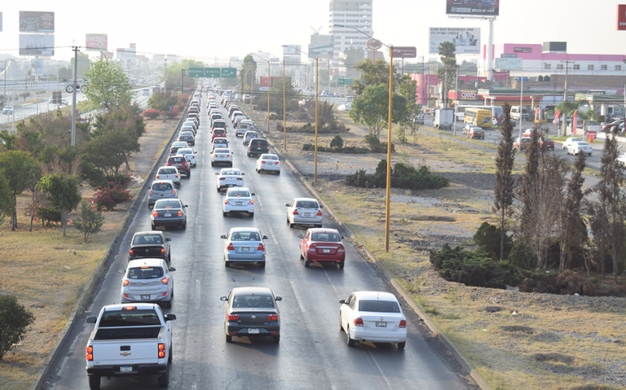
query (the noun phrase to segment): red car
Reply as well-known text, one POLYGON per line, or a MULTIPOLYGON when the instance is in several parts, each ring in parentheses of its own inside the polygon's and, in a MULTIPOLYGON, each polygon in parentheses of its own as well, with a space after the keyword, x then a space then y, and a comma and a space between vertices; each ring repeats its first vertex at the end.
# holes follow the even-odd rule
POLYGON ((175 166, 178 170, 180 174, 185 174, 187 178, 190 178, 190 165, 186 157, 179 155, 174 156, 170 156, 167 161, 166 166, 175 166))
POLYGON ((345 257, 345 248, 341 240, 343 238, 336 229, 320 228, 309 228, 304 235, 298 235, 301 239, 300 244, 300 258, 304 260, 305 267, 309 267, 310 263, 317 262, 336 263, 340 269, 344 269, 345 257))
POLYGON ((539 143, 541 148, 545 148, 547 150, 553 151, 554 149, 555 143, 554 145, 554 140, 550 138, 542 138, 544 137, 540 138, 539 143))
POLYGON ((221 137, 225 138, 226 136, 226 131, 223 129, 215 129, 212 133, 212 143, 215 138, 221 137))

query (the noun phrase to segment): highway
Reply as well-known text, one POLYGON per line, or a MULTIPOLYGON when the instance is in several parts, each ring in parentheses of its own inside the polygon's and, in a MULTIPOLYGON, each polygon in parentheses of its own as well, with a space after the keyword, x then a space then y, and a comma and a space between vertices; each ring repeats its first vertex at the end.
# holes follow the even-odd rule
MULTIPOLYGON (((215 182, 219 168, 210 166, 210 130, 206 107, 207 95, 203 93, 201 122, 196 142, 198 164, 189 180, 183 179, 179 197, 189 206, 187 230, 169 230, 165 233, 172 238, 172 266, 176 267, 173 306, 165 311, 178 315, 173 323, 174 345, 169 388, 174 389, 403 389, 477 389, 466 380, 468 376, 405 303, 403 309, 407 315, 409 337, 404 351, 388 345, 358 344, 353 348, 347 347, 345 334, 339 330, 339 300, 358 290, 392 291, 388 283, 355 250, 346 238, 347 255, 345 269, 315 264, 308 268, 299 260, 298 237, 305 229, 290 229, 286 223, 286 203, 295 196, 311 196, 294 173, 284 163, 281 175, 257 174, 254 169, 255 159, 247 157, 240 137, 236 139, 230 122, 228 136, 235 159, 234 166, 245 172, 245 184, 256 194, 254 219, 244 214, 223 218, 221 208, 222 196, 216 191, 215 182), (262 339, 235 338, 233 343, 226 344, 223 326, 223 304, 219 298, 237 286, 267 286, 284 299, 278 303, 281 311, 281 344, 262 339), (254 266, 236 266, 225 268, 223 258, 224 241, 220 238, 230 227, 255 226, 266 236, 267 264, 265 270, 254 266)), ((85 345, 94 326, 78 318, 67 342, 63 344, 59 359, 53 362, 44 388, 60 390, 89 388, 85 368, 85 345)), ((128 229, 117 247, 88 312, 95 316, 103 305, 120 302, 121 271, 126 266, 130 239, 135 231, 150 230, 149 208, 144 198, 136 214, 132 214, 128 229)), ((148 389, 157 387, 155 377, 102 379, 102 389, 148 389)), ((323 226, 339 228, 326 212, 323 226)))

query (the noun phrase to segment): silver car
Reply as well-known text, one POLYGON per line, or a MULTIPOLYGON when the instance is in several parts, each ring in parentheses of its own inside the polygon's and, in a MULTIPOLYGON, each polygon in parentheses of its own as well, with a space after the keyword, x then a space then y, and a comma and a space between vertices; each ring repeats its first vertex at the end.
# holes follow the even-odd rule
POLYGON ((321 228, 323 216, 321 204, 314 198, 295 198, 286 204, 287 210, 287 225, 291 228, 295 225, 312 225, 321 228))
POLYGON ((244 134, 243 139, 243 143, 244 145, 248 145, 251 140, 255 138, 258 138, 258 133, 255 131, 248 131, 244 134))
POLYGON ((223 216, 226 217, 232 212, 243 212, 248 213, 250 217, 254 217, 254 201, 252 198, 255 194, 245 187, 239 188, 229 188, 225 194, 222 207, 223 209, 223 216))
POLYGON ((158 199, 165 199, 178 198, 178 192, 175 187, 175 184, 170 180, 154 180, 151 185, 148 196, 148 207, 152 208, 158 199))
POLYGON ((269 238, 260 233, 259 229, 250 227, 240 227, 236 228, 231 228, 227 234, 220 237, 226 240, 224 251, 224 255, 225 267, 229 267, 233 262, 250 263, 257 263, 260 268, 265 268, 266 255, 265 246, 263 240, 269 238))
POLYGON ((134 302, 152 302, 162 304, 163 307, 170 308, 174 294, 174 282, 172 273, 176 268, 169 267, 165 259, 149 258, 134 260, 129 261, 125 271, 119 271, 125 274, 122 281, 121 294, 121 303, 134 302))

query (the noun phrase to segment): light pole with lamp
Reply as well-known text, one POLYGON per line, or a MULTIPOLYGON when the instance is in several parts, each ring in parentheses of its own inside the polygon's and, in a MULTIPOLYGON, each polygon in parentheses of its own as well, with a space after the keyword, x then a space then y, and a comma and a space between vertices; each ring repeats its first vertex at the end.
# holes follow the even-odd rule
MULTIPOLYGON (((393 45, 387 45, 377 40, 381 44, 389 49, 390 64, 389 67, 389 78, 388 85, 389 83, 388 106, 388 138, 386 175, 386 198, 385 211, 386 215, 385 222, 385 252, 389 252, 390 230, 390 210, 391 188, 391 161, 392 139, 392 129, 393 87, 393 45)), ((372 39, 376 39, 374 37, 354 27, 337 24, 332 25, 334 26, 344 28, 352 29, 372 39)))

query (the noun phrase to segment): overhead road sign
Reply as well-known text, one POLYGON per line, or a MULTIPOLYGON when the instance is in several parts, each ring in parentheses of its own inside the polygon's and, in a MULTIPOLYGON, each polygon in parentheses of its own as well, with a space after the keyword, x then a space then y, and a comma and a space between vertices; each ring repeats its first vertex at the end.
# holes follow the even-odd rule
POLYGON ((220 77, 225 78, 236 78, 237 74, 237 69, 235 68, 221 68, 220 77))
POLYGON ((188 72, 188 76, 194 78, 200 78, 205 77, 205 68, 189 68, 188 72))
POLYGON ((205 77, 212 78, 219 78, 221 74, 221 68, 205 68, 205 77))
POLYGON ((338 85, 354 85, 354 79, 348 78, 339 78, 338 81, 338 85))

